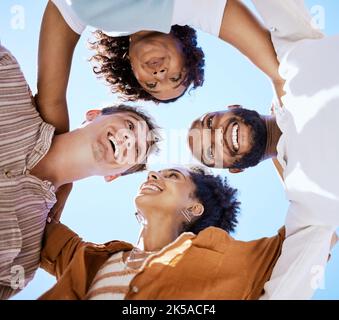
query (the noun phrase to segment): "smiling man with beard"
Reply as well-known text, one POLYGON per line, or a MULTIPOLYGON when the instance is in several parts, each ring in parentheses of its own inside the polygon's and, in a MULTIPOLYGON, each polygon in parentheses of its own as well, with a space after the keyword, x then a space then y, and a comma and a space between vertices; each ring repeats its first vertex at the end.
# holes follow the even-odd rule
POLYGON ((149 117, 133 108, 121 105, 87 112, 86 121, 82 127, 67 133, 55 135, 53 126, 43 121, 35 106, 27 83, 16 60, 6 48, 0 46, 0 299, 7 299, 24 287, 33 277, 40 263, 41 240, 49 212, 56 202, 56 191, 62 186, 71 182, 95 175, 104 176, 106 181, 110 181, 119 176, 145 169, 147 158, 156 145, 155 126, 149 117))
POLYGON ((339 150, 337 140, 339 135, 337 121, 339 117, 339 75, 338 71, 339 39, 338 35, 325 37, 320 31, 313 28, 311 24, 311 18, 302 1, 270 1, 252 0, 272 34, 272 40, 281 63, 279 73, 286 82, 284 88, 286 94, 282 98, 283 106, 275 102, 273 108, 274 116, 264 116, 252 111, 233 106, 228 110, 208 114, 193 122, 189 137, 189 144, 194 155, 206 165, 228 168, 232 172, 240 172, 248 167, 257 165, 261 161, 268 158, 277 158, 281 175, 284 181, 286 196, 290 203, 286 219, 286 238, 283 245, 282 253, 274 269, 271 279, 266 285, 264 298, 277 299, 303 299, 310 298, 316 288, 315 278, 319 272, 324 273, 333 235, 339 224, 339 150), (208 135, 213 139, 205 139, 208 135))

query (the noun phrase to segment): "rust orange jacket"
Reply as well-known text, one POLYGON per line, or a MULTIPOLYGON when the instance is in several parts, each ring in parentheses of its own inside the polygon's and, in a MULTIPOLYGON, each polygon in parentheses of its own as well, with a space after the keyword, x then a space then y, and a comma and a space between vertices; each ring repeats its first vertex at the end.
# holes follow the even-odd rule
MULTIPOLYGON (((149 257, 143 269, 132 279, 126 299, 166 299, 170 300, 187 299, 258 299, 262 293, 265 282, 269 279, 273 268, 280 254, 285 232, 283 227, 276 236, 247 242, 235 240, 229 234, 222 230, 214 227, 210 227, 195 235, 191 233, 183 233, 173 242, 156 254, 149 257)), ((57 282, 52 288, 40 297, 40 299, 84 299, 98 270, 111 255, 119 251, 130 251, 133 247, 130 243, 119 241, 112 241, 102 245, 85 242, 75 233, 62 224, 51 224, 47 226, 41 256, 41 267, 57 277, 57 282)))

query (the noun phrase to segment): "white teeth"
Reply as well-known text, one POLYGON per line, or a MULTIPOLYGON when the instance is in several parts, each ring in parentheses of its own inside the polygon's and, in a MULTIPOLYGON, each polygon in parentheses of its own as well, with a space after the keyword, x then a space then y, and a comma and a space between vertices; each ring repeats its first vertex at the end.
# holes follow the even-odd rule
POLYGON ((115 151, 114 156, 116 158, 118 157, 120 152, 118 143, 117 142, 114 137, 110 134, 109 136, 109 140, 113 143, 115 147, 115 151))
POLYGON ((144 185, 142 188, 142 190, 147 189, 155 191, 161 191, 161 190, 158 186, 154 185, 146 184, 148 185, 144 185))
POLYGON ((232 141, 234 149, 237 151, 239 150, 238 135, 239 125, 237 124, 235 124, 232 129, 232 141))

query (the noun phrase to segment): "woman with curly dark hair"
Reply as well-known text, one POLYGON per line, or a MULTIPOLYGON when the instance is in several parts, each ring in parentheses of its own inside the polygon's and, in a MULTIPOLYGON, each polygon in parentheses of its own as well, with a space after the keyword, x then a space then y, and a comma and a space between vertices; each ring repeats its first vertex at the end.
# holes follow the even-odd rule
POLYGON ((171 27, 170 34, 147 31, 138 32, 130 36, 112 37, 101 31, 95 31, 96 41, 90 45, 96 52, 92 59, 98 64, 94 69, 95 73, 105 79, 111 87, 112 91, 120 93, 124 99, 132 101, 139 100, 152 100, 156 102, 172 102, 182 96, 190 85, 194 88, 202 86, 204 78, 204 55, 202 51, 197 45, 196 31, 190 27, 176 25, 171 27))
POLYGON ((77 235, 61 223, 52 223, 47 226, 41 258, 41 267, 57 277, 58 281, 41 299, 74 299, 105 300, 136 299, 148 300, 159 299, 163 300, 182 299, 258 299, 263 291, 264 284, 270 277, 274 264, 279 256, 284 238, 283 228, 276 236, 247 242, 235 240, 228 234, 235 229, 239 207, 235 189, 229 186, 226 179, 211 174, 200 168, 175 168, 149 172, 146 182, 142 184, 134 200, 141 227, 138 245, 134 246, 123 241, 114 241, 101 245, 85 242, 77 235))
POLYGON ((73 52, 81 34, 88 24, 102 31, 96 32, 97 39, 92 44, 92 48, 96 51, 92 59, 96 62, 95 72, 109 83, 112 92, 117 93, 125 100, 151 100, 155 102, 172 102, 184 94, 190 86, 194 88, 202 85, 204 80, 204 56, 202 51, 197 45, 196 32, 188 25, 218 37, 236 47, 257 66, 270 77, 277 89, 281 89, 282 82, 278 72, 278 63, 269 33, 239 0, 146 0, 102 0, 98 1, 84 0, 74 0, 70 3, 66 0, 50 0, 45 11, 41 29, 39 53, 38 88, 37 102, 43 117, 56 127, 57 132, 68 130, 68 116, 66 98, 66 91, 73 52))

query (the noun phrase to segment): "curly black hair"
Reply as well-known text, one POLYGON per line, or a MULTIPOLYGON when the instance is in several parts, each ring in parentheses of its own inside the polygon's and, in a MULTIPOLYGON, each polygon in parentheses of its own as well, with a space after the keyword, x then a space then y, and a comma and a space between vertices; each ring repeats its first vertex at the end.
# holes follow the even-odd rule
POLYGON ((208 227, 212 226, 220 228, 229 233, 234 231, 237 223, 237 216, 239 212, 240 203, 237 199, 237 190, 229 186, 226 178, 222 179, 220 175, 216 176, 208 172, 203 167, 194 167, 190 169, 190 177, 195 186, 195 191, 193 195, 195 198, 199 200, 204 207, 204 212, 201 217, 191 223, 185 225, 183 232, 192 232, 197 234, 202 230, 208 227))
MULTIPOLYGON (((134 101, 139 100, 167 103, 176 101, 179 97, 167 100, 158 100, 142 88, 135 77, 131 67, 130 61, 128 57, 130 41, 128 36, 114 37, 109 36, 99 30, 94 32, 97 41, 90 42, 90 48, 97 52, 90 60, 96 64, 93 68, 94 73, 105 80, 110 86, 112 92, 119 94, 124 101, 134 101)), ((188 87, 191 83, 193 89, 202 85, 204 81, 204 54, 201 48, 197 46, 197 38, 196 31, 192 28, 188 26, 183 26, 175 25, 171 27, 170 34, 174 36, 181 44, 185 60, 185 66, 188 71, 187 76, 183 84, 188 87)))

